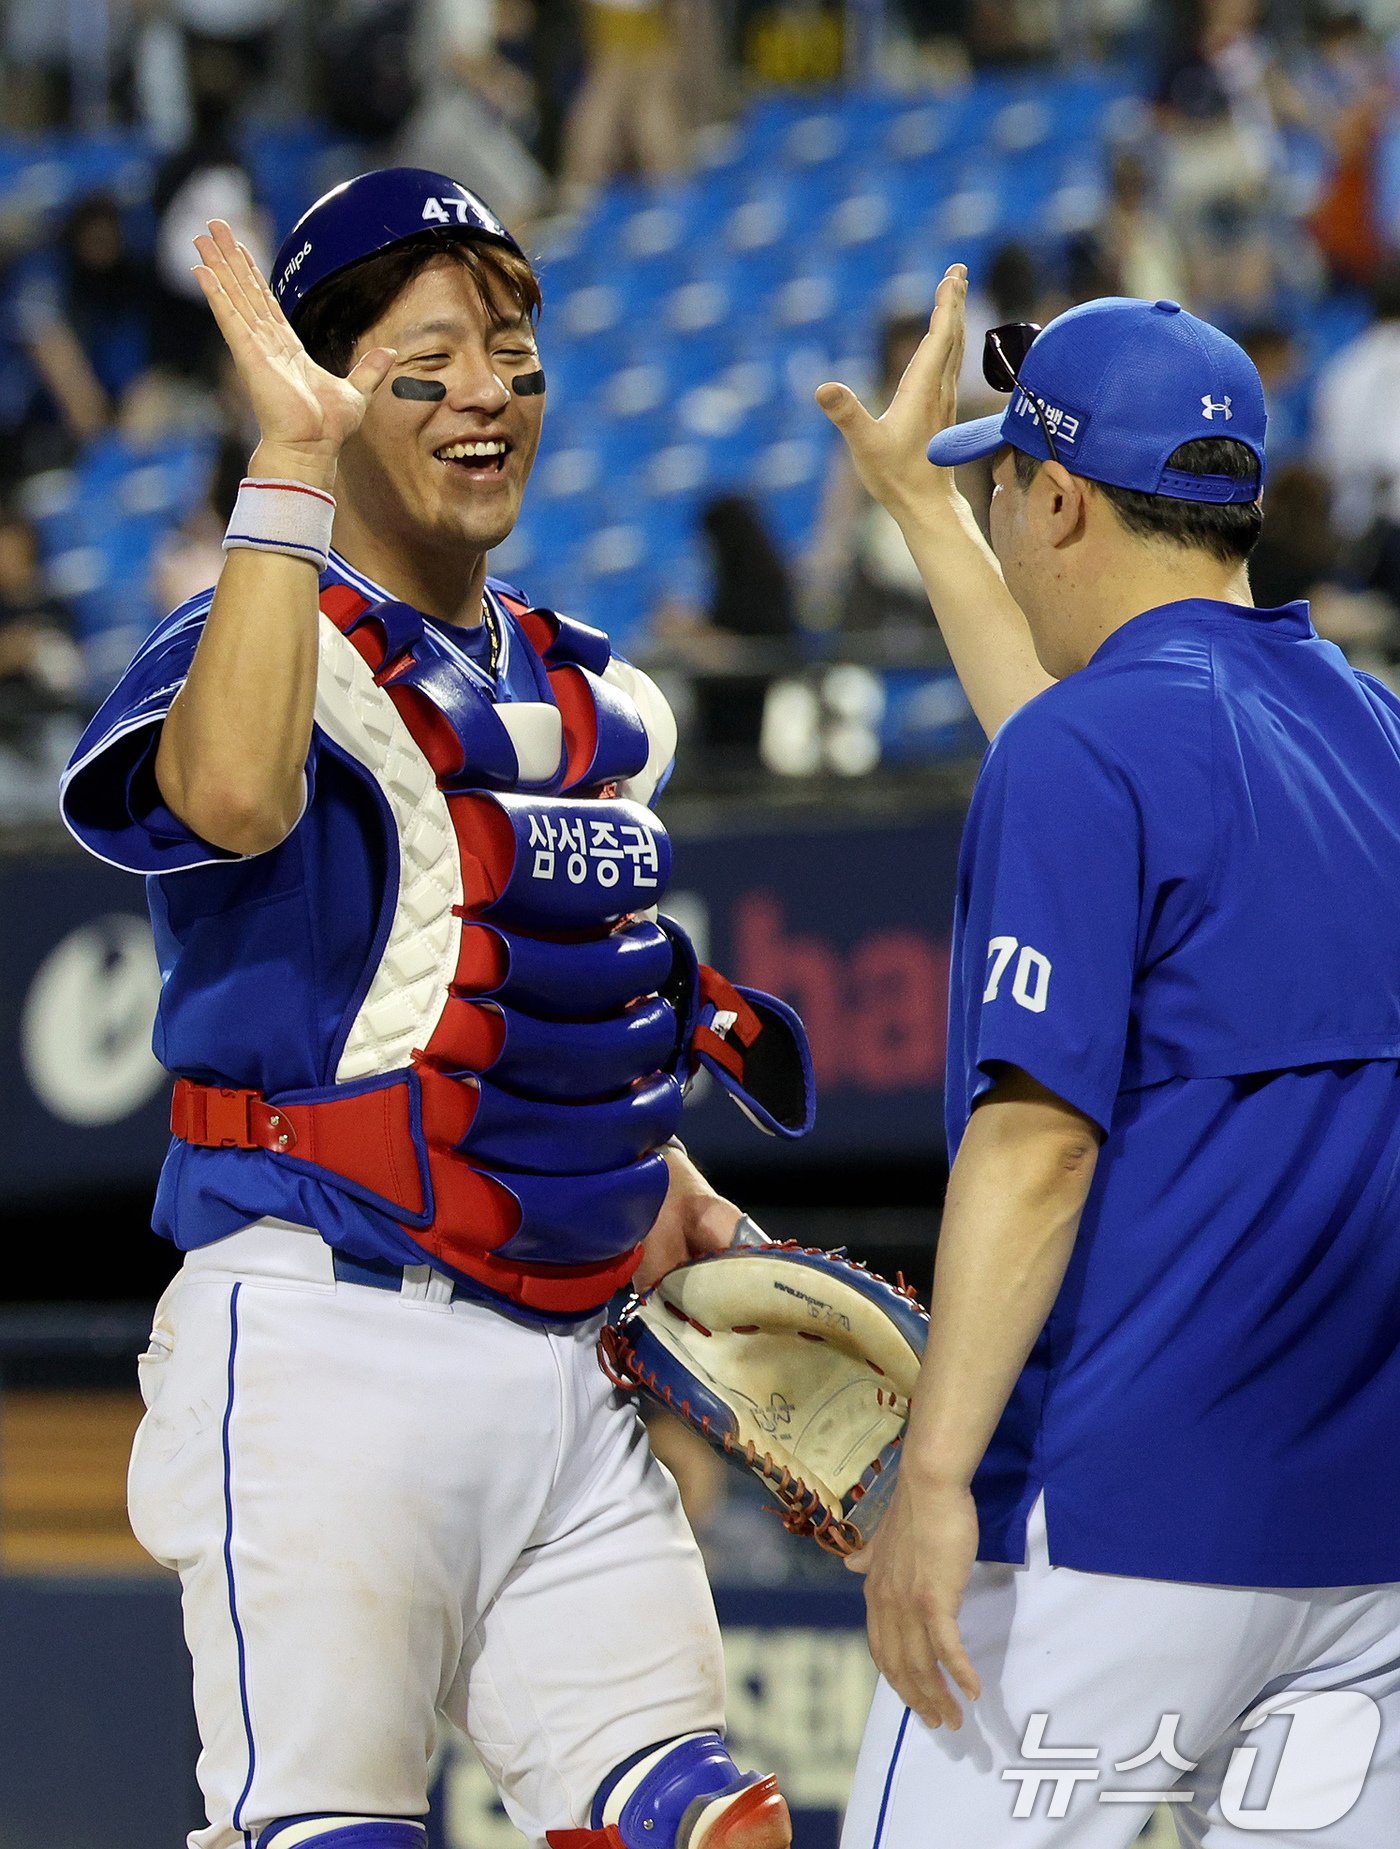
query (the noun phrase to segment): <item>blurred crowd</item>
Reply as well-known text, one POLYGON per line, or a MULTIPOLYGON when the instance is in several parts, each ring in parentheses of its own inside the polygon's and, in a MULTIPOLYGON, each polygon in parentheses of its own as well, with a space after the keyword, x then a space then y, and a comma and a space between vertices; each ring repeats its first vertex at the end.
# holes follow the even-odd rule
MULTIPOLYGON (((255 432, 188 268, 192 232, 221 215, 265 262, 298 205, 349 173, 388 160, 446 169, 483 192, 528 238, 546 239, 621 177, 659 186, 691 167, 756 90, 847 82, 946 96, 984 69, 1065 70, 1108 60, 1130 73, 1132 97, 1091 155, 1102 175, 1088 218, 1049 229, 1035 224, 989 253, 974 279, 963 411, 995 408, 980 372, 981 333, 1002 320, 1047 319, 1070 304, 1105 292, 1178 299, 1235 332, 1258 363, 1270 398, 1270 484, 1253 588, 1264 605, 1310 596, 1318 628, 1367 665, 1395 679, 1400 631, 1400 0, 1157 0, 893 0, 884 10, 823 0, 9 0, 0 16, 0 817, 48 819, 55 772, 79 727, 156 616, 213 579, 224 521, 255 432), (125 567, 115 539, 101 566, 109 624, 88 622, 97 545, 61 543, 111 505, 134 537, 125 567), (32 184, 38 147, 66 177, 47 193, 32 184), (109 150, 86 181, 75 150, 109 150), (141 147, 136 172, 110 151, 141 147)), ((671 672, 701 755, 720 765, 803 768, 774 712, 785 663, 819 656, 838 665, 939 661, 938 631, 897 531, 834 454, 810 531, 799 545, 779 539, 744 492, 717 494, 699 511, 702 570, 669 587, 652 612, 643 649, 671 672)), ((926 323, 927 302, 893 302, 869 331, 869 401, 884 405, 926 323)), ((802 683, 808 729, 869 693, 849 671, 802 683)))

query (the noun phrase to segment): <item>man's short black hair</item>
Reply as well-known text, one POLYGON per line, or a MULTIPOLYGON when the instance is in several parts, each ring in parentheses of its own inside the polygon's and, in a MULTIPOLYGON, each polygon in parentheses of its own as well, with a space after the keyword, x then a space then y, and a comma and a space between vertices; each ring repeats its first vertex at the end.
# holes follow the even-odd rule
MULTIPOLYGON (((1165 540, 1206 553, 1223 563, 1244 562, 1257 544, 1262 526, 1262 508, 1258 502, 1224 504, 1190 501, 1095 482, 1127 531, 1139 537, 1165 540)), ((1200 438, 1179 446, 1168 458, 1168 467, 1195 474, 1216 475, 1244 481, 1258 478, 1259 471, 1255 456, 1244 444, 1229 438, 1200 438)), ((1013 449, 1015 478, 1022 489, 1029 486, 1041 466, 1040 460, 1013 449)))

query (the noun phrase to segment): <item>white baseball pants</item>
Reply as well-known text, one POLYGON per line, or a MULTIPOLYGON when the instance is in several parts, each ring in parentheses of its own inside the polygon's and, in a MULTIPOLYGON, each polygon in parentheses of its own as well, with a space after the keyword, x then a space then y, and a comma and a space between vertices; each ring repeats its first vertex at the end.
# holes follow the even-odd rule
POLYGON ((960 1616, 964 1641, 984 1688, 958 1732, 927 1728, 880 1679, 863 1739, 841 1849, 1129 1849, 1159 1802, 1169 1802, 1185 1849, 1392 1849, 1400 1839, 1400 1586, 1292 1591, 1206 1586, 1087 1573, 1049 1566, 1042 1498, 1031 1515, 1027 1566, 976 1565, 960 1616), (1270 1717, 1254 1720, 1266 1700, 1274 1702, 1270 1717))
POLYGON ((547 1828, 587 1826, 595 1788, 622 1759, 657 1740, 722 1725, 724 1667, 705 1571, 670 1478, 652 1457, 633 1406, 610 1386, 595 1358, 597 1319, 560 1331, 525 1326, 469 1301, 451 1302, 448 1282, 424 1267, 400 1293, 335 1280, 330 1249, 310 1230, 265 1221, 192 1254, 162 1300, 140 1374, 148 1411, 135 1441, 128 1491, 133 1528, 150 1554, 180 1572, 202 1750, 198 1768, 211 1825, 189 1837, 190 1849, 248 1846, 271 1819, 313 1813, 420 1818, 440 1719, 468 1733, 519 1829, 537 1844, 547 1828))

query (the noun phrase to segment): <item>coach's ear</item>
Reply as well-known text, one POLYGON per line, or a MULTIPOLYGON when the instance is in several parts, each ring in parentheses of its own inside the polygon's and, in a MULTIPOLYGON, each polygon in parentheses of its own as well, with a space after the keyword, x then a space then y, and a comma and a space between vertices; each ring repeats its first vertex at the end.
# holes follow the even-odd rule
POLYGON ((1093 485, 1072 474, 1057 462, 1047 461, 1041 467, 1032 486, 1039 494, 1049 542, 1056 550, 1075 543, 1084 536, 1087 511, 1087 496, 1093 485))

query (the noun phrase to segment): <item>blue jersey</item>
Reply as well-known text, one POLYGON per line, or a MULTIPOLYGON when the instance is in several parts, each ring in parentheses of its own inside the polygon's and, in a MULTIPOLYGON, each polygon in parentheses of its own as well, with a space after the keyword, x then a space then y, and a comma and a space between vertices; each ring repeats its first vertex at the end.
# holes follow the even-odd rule
MULTIPOLYGON (((451 837, 450 808, 406 732, 401 750, 384 728, 393 719, 354 649, 329 625, 323 625, 316 725, 306 767, 306 805, 297 827, 272 851, 244 859, 202 841, 164 806, 153 771, 161 724, 187 674, 213 598, 210 591, 179 609, 152 634, 81 739, 63 785, 64 818, 86 848, 114 864, 144 874, 164 985, 155 1028, 155 1054, 168 1069, 208 1085, 249 1088, 278 1099, 378 1082, 379 1076, 405 1066, 443 1016, 442 996, 457 967, 465 904, 450 905, 449 879, 463 877, 451 837)), ((318 1229, 331 1245, 353 1256, 415 1265, 425 1256, 380 1199, 319 1179, 307 1162, 289 1163, 259 1149, 227 1151, 176 1140, 162 1171, 154 1215, 156 1229, 184 1249, 205 1245, 267 1214, 318 1229)), ((532 704, 537 718, 550 698, 544 664, 504 600, 511 588, 487 582, 500 656, 491 672, 487 635, 413 615, 422 670, 450 662, 497 707, 532 704)), ((618 786, 618 796, 646 805, 666 782, 675 727, 656 688, 626 663, 610 657, 598 675, 645 732, 642 769, 618 786)), ((378 604, 390 596, 333 555, 320 591, 378 604)), ((604 870, 617 883, 617 868, 656 850, 634 824, 604 870)), ((566 856, 549 853, 550 872, 563 881, 566 856)))
POLYGON ((975 1479, 984 1559, 1023 1561, 1027 1511, 1043 1489, 1052 1562, 1078 1569, 1222 1584, 1305 1587, 1400 1581, 1400 1481, 1390 1463, 1400 1406, 1400 700, 1317 637, 1301 603, 1270 611, 1195 600, 1147 611, 1111 634, 1085 668, 1042 693, 1003 725, 983 764, 963 839, 953 953, 947 1103, 950 1153, 1002 1065, 1019 1067, 1096 1122, 1105 1138, 1065 1282, 975 1479))

